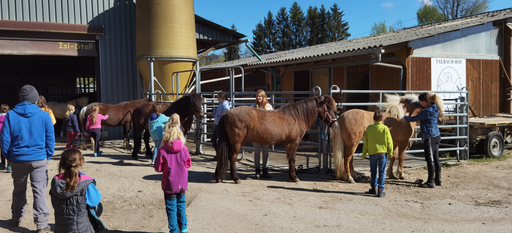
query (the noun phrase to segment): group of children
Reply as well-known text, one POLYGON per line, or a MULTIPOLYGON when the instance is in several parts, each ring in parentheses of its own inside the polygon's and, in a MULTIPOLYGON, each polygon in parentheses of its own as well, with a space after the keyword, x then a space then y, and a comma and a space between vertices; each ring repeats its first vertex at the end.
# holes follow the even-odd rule
MULTIPOLYGON (((52 204, 55 211, 55 232, 98 232, 106 228, 99 218, 102 212, 101 195, 96 187, 95 179, 79 171, 85 161, 81 152, 74 148, 67 148, 61 155, 59 166, 59 174, 54 177, 51 183, 50 195, 52 204)), ((186 140, 180 126, 179 115, 173 114, 164 125, 163 134, 154 162, 154 169, 158 172, 163 172, 161 184, 164 196, 170 232, 188 232, 186 212, 186 203, 185 194, 188 184, 188 170, 191 166, 191 160, 189 152, 185 144, 186 140)))

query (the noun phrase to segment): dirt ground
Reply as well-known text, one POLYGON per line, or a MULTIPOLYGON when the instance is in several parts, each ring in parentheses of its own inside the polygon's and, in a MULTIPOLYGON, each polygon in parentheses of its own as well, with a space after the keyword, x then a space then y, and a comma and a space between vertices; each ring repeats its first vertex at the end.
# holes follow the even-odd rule
MULTIPOLYGON (((250 179, 254 171, 250 161, 237 164, 238 173, 242 180, 242 184, 235 184, 230 179, 218 184, 213 182, 215 163, 211 161, 213 151, 203 150, 208 155, 192 156, 193 164, 189 171, 189 188, 186 195, 189 226, 190 232, 364 232, 373 231, 396 232, 512 232, 512 186, 510 182, 512 175, 512 159, 485 163, 463 163, 457 166, 450 166, 443 169, 443 186, 432 189, 416 187, 414 181, 421 178, 425 180, 427 172, 424 168, 405 171, 407 179, 403 180, 386 180, 387 197, 379 198, 363 193, 369 189, 369 184, 364 182, 353 184, 333 180, 333 176, 304 171, 298 173, 301 183, 288 182, 287 174, 280 171, 271 171, 272 179, 250 179)), ((103 146, 104 155, 93 158, 91 151, 84 151, 86 162, 82 171, 95 178, 103 198, 104 213, 101 218, 110 232, 168 232, 163 196, 160 185, 161 174, 156 173, 150 165, 150 160, 143 157, 137 161, 131 159, 129 150, 121 148, 118 142, 108 142, 103 146)), ((32 216, 32 193, 28 191, 29 202, 25 217, 18 228, 10 227, 12 184, 10 174, 1 172, 0 180, 0 232, 31 232, 36 229, 32 216)), ((64 143, 57 143, 56 154, 50 162, 49 176, 53 177, 57 173, 58 155, 62 152, 64 143)), ((54 219, 49 194, 47 198, 50 209, 49 222, 53 230, 54 219)), ((191 144, 190 151, 196 150, 191 144)), ((507 150, 508 157, 512 152, 507 150)))

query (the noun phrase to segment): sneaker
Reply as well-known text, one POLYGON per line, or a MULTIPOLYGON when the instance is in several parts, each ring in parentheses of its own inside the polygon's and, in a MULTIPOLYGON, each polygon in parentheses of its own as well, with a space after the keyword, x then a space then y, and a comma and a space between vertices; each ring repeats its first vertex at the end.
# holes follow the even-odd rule
POLYGON ((439 180, 440 181, 436 181, 435 184, 437 186, 442 186, 442 182, 439 180))
POLYGON ((421 183, 420 187, 435 188, 436 184, 433 182, 426 182, 422 184, 421 183))
POLYGON ((369 194, 377 194, 377 192, 375 188, 371 189, 370 189, 366 192, 364 193, 369 194))
POLYGON ((20 223, 20 221, 12 220, 11 221, 11 225, 15 227, 19 227, 20 223))
POLYGON ((184 226, 183 227, 181 230, 182 233, 189 232, 188 228, 186 225, 184 226))
POLYGON ((96 153, 94 153, 94 157, 97 157, 98 154, 96 153))
POLYGON ((47 225, 45 228, 41 229, 37 229, 37 231, 35 232, 40 233, 47 233, 51 232, 51 230, 50 226, 47 225))
POLYGON ((378 197, 385 197, 386 195, 387 194, 383 191, 379 190, 378 195, 378 197))
POLYGON ((12 170, 11 166, 7 166, 6 172, 9 173, 13 172, 12 171, 12 170))
POLYGON ((98 157, 99 156, 104 152, 102 151, 98 151, 97 155, 98 153, 98 157))

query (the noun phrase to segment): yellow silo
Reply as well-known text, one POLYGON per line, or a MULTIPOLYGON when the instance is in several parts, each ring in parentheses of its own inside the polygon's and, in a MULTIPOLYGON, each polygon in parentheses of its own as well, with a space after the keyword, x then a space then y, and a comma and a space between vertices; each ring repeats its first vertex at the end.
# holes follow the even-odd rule
POLYGON ((177 87, 177 81, 173 84, 171 80, 172 74, 177 71, 192 70, 196 69, 197 53, 195 27, 194 0, 137 0, 136 7, 136 49, 137 65, 144 79, 145 86, 149 91, 151 78, 150 73, 150 61, 147 59, 154 59, 153 66, 154 76, 162 86, 164 90, 155 82, 154 88, 156 92, 169 93, 179 91, 180 93, 185 92, 187 82, 192 78, 193 72, 183 73, 180 74, 179 89, 177 87))

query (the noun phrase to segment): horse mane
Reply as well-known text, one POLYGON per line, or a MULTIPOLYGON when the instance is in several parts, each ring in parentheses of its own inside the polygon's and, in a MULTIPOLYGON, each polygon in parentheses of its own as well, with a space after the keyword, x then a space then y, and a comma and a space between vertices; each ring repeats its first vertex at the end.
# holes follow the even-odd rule
MULTIPOLYGON (((385 111, 391 114, 391 116, 401 119, 404 117, 405 113, 403 108, 403 104, 399 103, 401 98, 406 98, 405 96, 401 97, 395 94, 384 94, 386 100, 382 105, 385 111)), ((409 96, 408 96, 407 98, 413 98, 409 96)))
POLYGON ((308 122, 315 118, 317 114, 317 106, 316 108, 317 103, 322 101, 318 99, 322 97, 315 97, 308 99, 302 100, 285 105, 277 109, 277 111, 280 111, 298 121, 308 122))
MULTIPOLYGON (((173 113, 184 114, 179 111, 181 109, 186 110, 184 109, 189 109, 189 105, 194 107, 194 113, 198 113, 202 112, 202 97, 199 95, 201 94, 193 93, 192 94, 188 94, 180 98, 176 101, 171 104, 171 105, 165 112, 169 111, 169 113, 173 113), (171 109, 173 110, 168 110, 171 109)), ((187 116, 182 116, 185 117, 187 116)))
POLYGON ((429 93, 430 95, 434 95, 435 94, 436 97, 435 102, 437 106, 441 116, 444 115, 444 111, 445 107, 443 99, 438 94, 433 93, 429 93))

